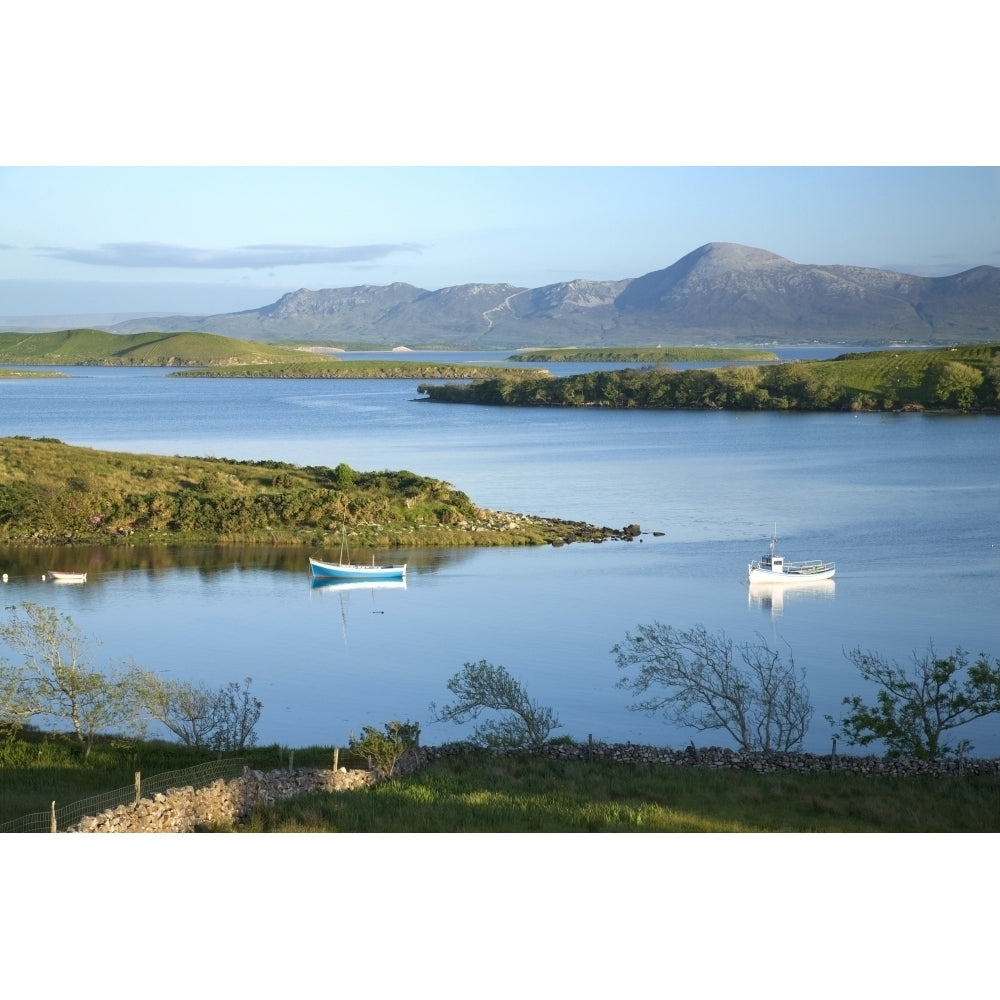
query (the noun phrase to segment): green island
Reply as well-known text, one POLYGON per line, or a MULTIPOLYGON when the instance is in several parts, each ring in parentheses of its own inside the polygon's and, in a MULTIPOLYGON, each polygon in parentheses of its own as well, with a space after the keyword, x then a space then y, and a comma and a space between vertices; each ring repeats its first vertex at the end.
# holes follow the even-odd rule
POLYGON ((246 544, 309 547, 318 551, 335 552, 345 528, 351 548, 418 549, 470 546, 526 546, 629 537, 638 529, 618 529, 483 509, 446 482, 407 471, 357 471, 346 465, 301 467, 278 461, 248 461, 111 452, 67 445, 53 438, 0 437, 0 543, 13 546, 92 544, 199 545, 246 544))
POLYGON ((556 348, 522 350, 511 356, 508 360, 534 363, 565 362, 643 362, 654 363, 719 362, 778 361, 778 356, 770 351, 758 349, 691 347, 676 347, 556 348))
POLYGON ((996 413, 1000 407, 1000 343, 991 343, 920 350, 891 350, 846 354, 826 361, 796 361, 771 365, 748 365, 678 371, 657 367, 595 372, 561 377, 528 373, 477 380, 469 384, 421 384, 417 390, 431 401, 514 406, 588 407, 651 409, 858 411, 934 410, 996 413))

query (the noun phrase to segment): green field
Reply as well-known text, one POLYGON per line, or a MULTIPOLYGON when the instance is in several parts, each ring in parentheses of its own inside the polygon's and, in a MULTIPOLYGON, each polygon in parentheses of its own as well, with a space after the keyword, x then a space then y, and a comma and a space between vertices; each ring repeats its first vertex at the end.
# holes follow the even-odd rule
POLYGON ((269 807, 259 807, 246 828, 249 832, 492 832, 568 833, 573 832, 694 833, 835 832, 995 832, 1000 830, 1000 780, 994 777, 896 779, 845 774, 768 774, 658 765, 558 761, 536 757, 497 758, 484 753, 438 761, 425 770, 365 789, 333 795, 306 795, 269 807))
MULTIPOLYGON (((524 755, 505 757, 472 752, 437 761, 419 772, 356 791, 303 795, 272 806, 260 806, 243 830, 250 832, 635 832, 639 833, 696 832, 1000 832, 1000 779, 994 776, 900 778, 842 773, 760 773, 665 765, 570 761, 524 755)), ((61 808, 79 800, 131 786, 137 769, 145 778, 216 759, 209 751, 162 742, 132 742, 107 738, 99 741, 86 762, 68 739, 35 733, 0 744, 0 825, 48 810, 54 800, 61 808)), ((289 749, 275 745, 249 749, 238 756, 254 769, 271 770, 288 766, 289 749)), ((333 747, 295 748, 293 758, 296 767, 331 767, 333 747)), ((352 769, 365 765, 340 748, 339 764, 352 769)))

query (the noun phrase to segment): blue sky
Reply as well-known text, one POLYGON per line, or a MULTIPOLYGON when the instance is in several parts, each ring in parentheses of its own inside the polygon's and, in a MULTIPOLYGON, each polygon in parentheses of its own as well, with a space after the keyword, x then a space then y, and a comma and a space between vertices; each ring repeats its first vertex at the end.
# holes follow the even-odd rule
POLYGON ((530 288, 574 278, 615 279, 635 277, 667 266, 706 242, 725 241, 763 248, 799 263, 861 265, 932 276, 955 273, 980 264, 1000 265, 1000 170, 994 168, 930 167, 451 167, 218 167, 10 167, 0 169, 0 316, 129 311, 220 312, 263 306, 290 290, 404 282, 429 289, 473 282, 505 282, 530 288))
POLYGON ((665 267, 708 241, 743 243, 804 263, 873 266, 924 275, 951 274, 982 264, 1000 265, 1000 172, 996 165, 993 34, 969 28, 980 16, 972 0, 953 0, 947 11, 852 1, 808 11, 790 0, 704 5, 698 12, 621 0, 611 10, 593 0, 508 0, 500 6, 429 0, 420 5, 389 0, 362 9, 285 0, 278 18, 270 6, 245 5, 235 20, 227 7, 177 0, 169 16, 119 0, 97 0, 86 7, 58 7, 58 31, 49 4, 20 5, 6 14, 5 76, 23 83, 7 103, 0 138, 0 316, 223 312, 262 306, 295 289, 405 282, 428 289, 475 282, 535 287, 572 278, 628 279, 665 267))

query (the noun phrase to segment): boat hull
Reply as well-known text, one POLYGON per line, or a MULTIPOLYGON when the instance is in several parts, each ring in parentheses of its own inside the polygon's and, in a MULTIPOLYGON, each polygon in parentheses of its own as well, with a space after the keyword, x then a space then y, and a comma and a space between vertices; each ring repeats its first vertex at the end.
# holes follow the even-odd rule
POLYGON ((407 584, 405 579, 358 580, 356 579, 348 580, 329 577, 320 577, 314 576, 310 582, 311 590, 327 593, 344 593, 352 591, 368 591, 396 589, 407 590, 407 584))
POLYGON ((406 564, 383 566, 324 562, 310 557, 309 562, 312 575, 317 578, 332 580, 355 581, 401 580, 405 578, 406 570, 406 564))
POLYGON ((801 569, 785 569, 778 571, 752 564, 748 568, 748 582, 752 584, 767 583, 800 585, 829 580, 835 576, 835 567, 830 565, 823 565, 801 569))
POLYGON ((87 579, 87 574, 85 573, 50 571, 46 575, 47 579, 52 582, 63 583, 85 583, 87 579))

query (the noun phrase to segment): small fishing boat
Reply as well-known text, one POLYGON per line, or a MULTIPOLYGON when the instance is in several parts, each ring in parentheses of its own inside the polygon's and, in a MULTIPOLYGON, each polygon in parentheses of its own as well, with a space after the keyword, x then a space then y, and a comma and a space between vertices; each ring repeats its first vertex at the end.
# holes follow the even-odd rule
POLYGON ((830 580, 835 574, 835 563, 820 560, 789 561, 776 553, 777 538, 775 533, 772 537, 768 553, 748 564, 748 582, 752 584, 766 583, 795 584, 803 584, 808 582, 830 580))
POLYGON ((56 571, 48 571, 45 577, 50 581, 60 583, 85 583, 87 580, 87 573, 56 571))
POLYGON ((346 538, 342 537, 340 558, 338 562, 328 562, 309 557, 310 570, 314 577, 347 581, 354 580, 397 580, 405 578, 406 563, 391 565, 376 565, 373 557, 371 565, 351 563, 349 553, 345 562, 346 538))
POLYGON ((337 562, 337 563, 326 562, 309 557, 311 572, 314 577, 335 580, 353 581, 378 580, 400 580, 405 578, 406 564, 392 565, 376 565, 373 560, 372 565, 337 562))

